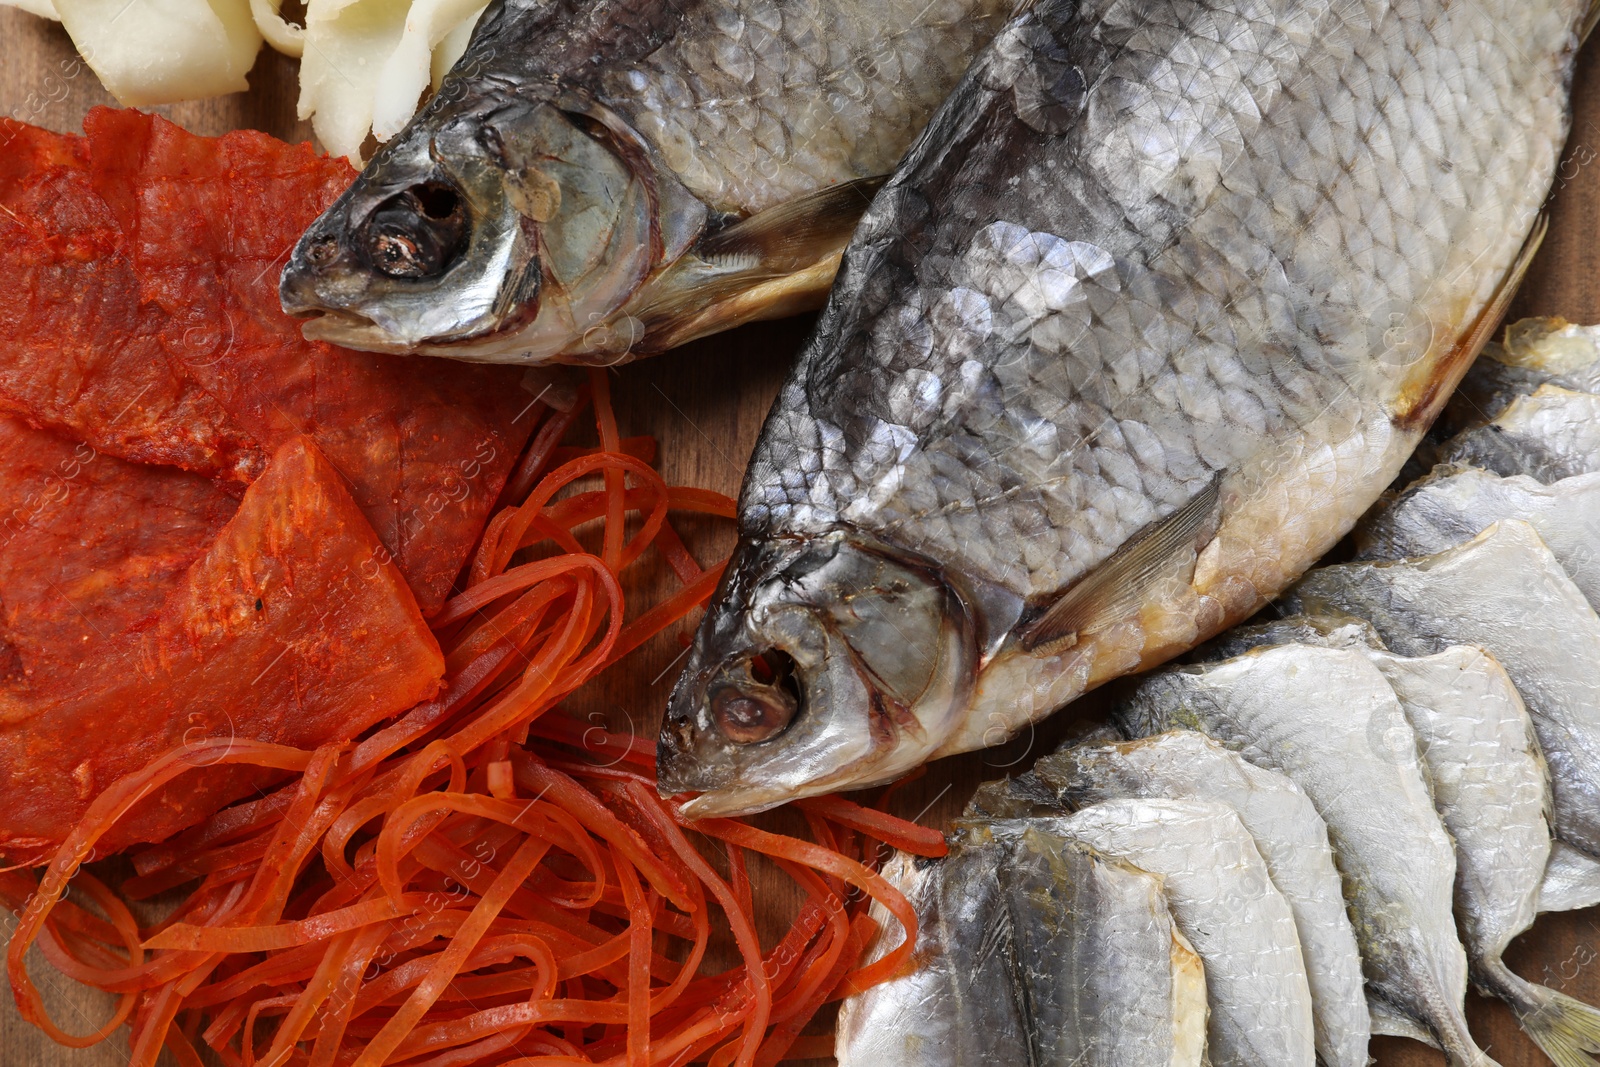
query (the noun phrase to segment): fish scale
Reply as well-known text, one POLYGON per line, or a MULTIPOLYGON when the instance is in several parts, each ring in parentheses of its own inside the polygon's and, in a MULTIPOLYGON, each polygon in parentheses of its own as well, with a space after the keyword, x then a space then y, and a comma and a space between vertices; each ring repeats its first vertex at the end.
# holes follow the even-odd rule
POLYGON ((882 0, 877 3, 777 3, 769 0, 684 4, 689 25, 682 31, 683 48, 662 48, 634 64, 605 71, 600 80, 609 101, 660 153, 694 193, 715 210, 748 214, 836 181, 887 173, 950 88, 952 60, 958 72, 994 31, 987 19, 1004 8, 999 2, 974 3, 969 0, 882 0), (668 83, 680 90, 668 97, 656 88, 668 83), (779 155, 803 144, 807 154, 779 155), (904 28, 886 35, 883 26, 904 28))
POLYGON ((740 494, 741 545, 705 620, 662 729, 661 786, 702 792, 691 812, 743 812, 801 795, 887 780, 927 758, 992 744, 1111 677, 1167 659, 1256 610, 1323 555, 1394 477, 1460 374, 1517 272, 1567 129, 1567 91, 1582 0, 1453 4, 1437 0, 1041 0, 1022 9, 976 62, 868 210, 846 252, 831 300, 768 417, 740 494), (895 600, 905 634, 943 642, 925 685, 882 685, 892 649, 850 643, 852 605, 876 594, 895 600), (781 689, 745 675, 751 658, 770 654, 786 667, 781 689), (730 707, 764 725, 733 743, 718 725, 730 707), (896 571, 881 590, 813 576, 836 575, 896 571))

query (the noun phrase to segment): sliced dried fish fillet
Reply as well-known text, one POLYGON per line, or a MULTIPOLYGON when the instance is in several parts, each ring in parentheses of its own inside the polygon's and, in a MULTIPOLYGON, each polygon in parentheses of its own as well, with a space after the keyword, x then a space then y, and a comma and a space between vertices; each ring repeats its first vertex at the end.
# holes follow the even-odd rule
POLYGON ((1225 805, 1190 801, 1130 799, 1108 801, 1058 819, 1038 819, 1033 821, 1161 877, 1175 923, 1204 962, 1210 1013, 1207 1052, 1212 1067, 1310 1067, 1315 1061, 1311 997, 1292 909, 1274 885, 1260 853, 1235 812, 1225 805))
POLYGON ((1481 649, 1458 645, 1428 657, 1409 658, 1381 652, 1366 653, 1392 685, 1419 737, 1439 813, 1455 842, 1457 860, 1456 909, 1476 986, 1507 1003, 1531 1038, 1561 1067, 1590 1067, 1572 1048, 1600 1052, 1600 1012, 1581 1002, 1521 978, 1507 967, 1502 957, 1514 939, 1534 923, 1551 855, 1549 781, 1527 710, 1502 666, 1481 649))
POLYGON ((1504 340, 1487 344, 1448 404, 1441 422, 1457 429, 1490 421, 1518 396, 1529 394, 1545 383, 1581 392, 1600 393, 1600 326, 1578 326, 1557 318, 1533 318, 1518 321, 1508 328, 1504 340))
MULTIPOLYGON (((948 859, 934 863, 898 855, 884 871, 913 900, 921 920, 916 971, 845 1001, 837 1028, 836 1051, 841 1067, 900 1067, 1008 1063, 1094 1067, 1198 1067, 1203 1062, 1207 1017, 1204 967, 1173 922, 1159 878, 1052 832, 1046 823, 1010 821, 968 826, 959 834, 948 859)), ((901 927, 875 904, 882 932, 872 951, 874 955, 899 942, 901 927)))
POLYGON ((1600 903, 1600 860, 1557 839, 1553 844, 1551 856, 1544 876, 1539 899, 1540 912, 1554 912, 1585 909, 1600 903))
POLYGON ((1233 628, 1197 648, 1185 657, 1186 662, 1206 662, 1233 658, 1256 648, 1292 644, 1307 644, 1322 647, 1360 649, 1369 648, 1384 649, 1381 637, 1368 621, 1339 611, 1314 615, 1301 614, 1233 628))
POLYGON ((1526 475, 1547 483, 1585 473, 1600 473, 1600 395, 1543 385, 1529 395, 1516 397, 1492 422, 1464 431, 1442 445, 1438 459, 1449 464, 1480 467, 1505 476, 1526 475))
POLYGON ((1456 864, 1452 844, 1434 808, 1404 711, 1383 675, 1358 651, 1292 645, 1259 649, 1225 662, 1163 669, 1145 678, 1124 697, 1113 717, 1131 738, 1182 727, 1202 731, 1257 765, 1287 774, 1309 797, 1326 824, 1340 868, 1375 1013, 1374 1022, 1394 1016, 1411 1021, 1408 1031, 1431 1036, 1454 1066, 1492 1063, 1472 1040, 1463 1013, 1468 964, 1451 915, 1456 864))
POLYGON ((1329 566, 1309 573, 1291 592, 1287 605, 1316 612, 1329 608, 1362 615, 1374 625, 1389 648, 1403 655, 1424 656, 1458 643, 1485 648, 1503 665, 1526 704, 1551 773, 1556 836, 1585 851, 1600 855, 1600 680, 1593 668, 1600 660, 1600 619, 1529 523, 1505 519, 1463 545, 1423 558, 1329 566))
POLYGON ((1441 468, 1433 475, 1407 488, 1398 499, 1363 523, 1357 530, 1358 559, 1377 560, 1429 555, 1466 542, 1500 519, 1517 519, 1530 523, 1592 606, 1600 605, 1600 473, 1576 475, 1547 485, 1527 476, 1506 477, 1477 468, 1441 468))
POLYGON ((1360 957, 1325 825, 1309 799, 1287 776, 1252 764, 1201 733, 1181 729, 1134 742, 1075 746, 1042 758, 1031 773, 1041 791, 1071 809, 1129 797, 1219 802, 1233 809, 1256 844, 1275 884, 1294 914, 1313 1003, 1317 1061, 1325 1067, 1365 1067, 1368 1059, 1369 1022, 1360 957))
MULTIPOLYGON (((1011 927, 996 879, 1002 851, 989 841, 958 846, 944 860, 933 862, 899 853, 886 864, 882 874, 905 895, 918 914, 917 966, 910 973, 847 1000, 841 1009, 836 1032, 836 1053, 841 1067, 895 1067, 916 1064, 932 1067, 983 1067, 996 1062, 1026 1064, 1030 1059, 1027 1031, 1016 992, 1011 927)), ((867 959, 879 958, 905 936, 902 926, 875 902, 872 914, 881 928, 867 959)))

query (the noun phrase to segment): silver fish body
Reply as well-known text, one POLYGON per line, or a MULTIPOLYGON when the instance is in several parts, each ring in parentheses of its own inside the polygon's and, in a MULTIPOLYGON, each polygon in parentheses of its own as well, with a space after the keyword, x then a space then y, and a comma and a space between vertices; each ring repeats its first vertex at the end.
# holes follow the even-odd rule
POLYGON ((745 321, 787 314, 820 303, 836 270, 839 253, 874 189, 1002 21, 1006 0, 496 0, 479 21, 466 51, 426 108, 372 159, 353 186, 305 232, 282 276, 284 309, 308 317, 306 336, 357 348, 481 361, 616 363, 745 321))
POLYGON ((1361 952, 1373 1014, 1373 1032, 1417 1036, 1442 1046, 1452 1067, 1492 1063, 1472 1041, 1463 1012, 1468 962, 1455 930, 1451 904, 1456 867, 1452 843, 1435 811, 1417 753, 1416 739, 1389 684, 1360 652, 1291 645, 1261 649, 1222 663, 1169 668, 1143 679, 1119 704, 1113 717, 1130 737, 1146 736, 1176 728, 1198 729, 1257 764, 1287 775, 1306 793, 1327 825, 1361 952))
POLYGON ((1107 800, 1130 798, 1189 800, 1224 804, 1233 810, 1254 841, 1276 888, 1283 894, 1294 915, 1311 994, 1317 1058, 1322 1067, 1365 1067, 1368 1061, 1369 1020, 1359 951, 1344 901, 1326 826, 1307 796, 1286 776, 1253 765, 1199 732, 1181 730, 1130 743, 1075 746, 1040 759, 1031 773, 1046 792, 1072 808, 1088 807, 1107 800))
POLYGON ((1327 551, 1395 476, 1499 312, 1566 132, 1566 95, 1581 0, 1389 0, 1308 4, 1292 0, 1041 0, 1023 8, 972 67, 863 218, 819 325, 770 413, 739 500, 742 543, 706 616, 662 727, 658 776, 664 792, 698 792, 689 814, 752 811, 799 796, 889 780, 930 758, 998 743, 1103 681, 1168 659, 1255 611, 1327 551))
MULTIPOLYGON (((846 1000, 837 1026, 836 1055, 842 1067, 932 1067, 1024 1063, 1078 1067, 1201 1067, 1205 1051, 1206 990, 1203 964, 1171 920, 1161 879, 1052 832, 1044 822, 1007 821, 966 826, 955 838, 950 856, 936 864, 897 855, 883 871, 917 907, 920 927, 913 971, 846 1000)), ((868 958, 898 943, 904 932, 890 915, 874 904, 882 930, 868 958)))

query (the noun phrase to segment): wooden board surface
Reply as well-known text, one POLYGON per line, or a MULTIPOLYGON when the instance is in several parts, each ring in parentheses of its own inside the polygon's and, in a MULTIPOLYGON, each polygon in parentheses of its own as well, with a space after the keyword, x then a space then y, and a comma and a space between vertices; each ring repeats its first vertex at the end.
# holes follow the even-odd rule
MULTIPOLYGON (((663 470, 669 481, 734 493, 768 406, 811 321, 805 318, 744 328, 614 372, 616 396, 623 433, 653 433, 661 443, 663 470)), ((1579 71, 1573 136, 1551 201, 1552 229, 1512 315, 1558 315, 1590 324, 1600 317, 1600 48, 1589 47, 1579 71)), ((0 114, 59 130, 76 130, 89 106, 113 103, 90 71, 79 62, 60 28, 7 8, 0 8, 0 114)), ((900 796, 900 813, 940 825, 956 814, 977 782, 1025 767, 1031 756, 1049 750, 1071 720, 1094 711, 1092 698, 1001 748, 943 761, 900 796)), ((251 93, 156 110, 193 131, 214 135, 243 125, 295 141, 309 138, 309 126, 294 119, 295 63, 266 51, 251 76, 251 93)), ((1519 974, 1585 1000, 1600 1004, 1600 915, 1598 911, 1545 918, 1515 946, 1509 960, 1519 974)), ((671 633, 640 652, 626 673, 591 688, 576 711, 647 731, 661 712, 679 645, 671 633)), ((0 994, 0 1067, 115 1067, 127 1061, 127 1041, 120 1035, 86 1051, 58 1048, 20 1019, 9 996, 0 994)), ((1546 1062, 1502 1007, 1471 994, 1467 1001, 1473 1032, 1503 1067, 1529 1067, 1546 1062)), ((76 986, 42 965, 32 968, 56 1020, 72 1030, 90 1030, 109 1011, 109 997, 76 986)), ((1434 1067, 1445 1062, 1438 1053, 1398 1039, 1377 1039, 1373 1051, 1381 1067, 1434 1067)), ((781 877, 768 873, 755 887, 774 903, 774 915, 786 911, 794 897, 781 877)), ((706 528, 693 540, 704 560, 732 544, 727 528, 706 528)))

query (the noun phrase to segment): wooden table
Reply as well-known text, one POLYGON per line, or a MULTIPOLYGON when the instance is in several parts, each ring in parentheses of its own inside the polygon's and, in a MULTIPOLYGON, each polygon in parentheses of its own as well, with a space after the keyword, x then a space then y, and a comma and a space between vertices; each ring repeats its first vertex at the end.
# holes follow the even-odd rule
MULTIPOLYGON (((654 434, 660 442, 663 470, 669 481, 734 493, 768 407, 793 353, 811 326, 809 318, 749 327, 688 346, 668 356, 622 368, 613 380, 623 432, 654 434)), ((1559 315, 1585 324, 1600 321, 1600 146, 1600 48, 1590 46, 1579 71, 1574 131, 1551 204, 1552 229, 1511 316, 1559 315)), ((87 108, 113 102, 75 55, 60 27, 0 7, 0 113, 59 130, 77 130, 87 108)), ((940 762, 900 796, 901 814, 942 825, 956 814, 977 782, 1024 769, 1032 755, 1050 750, 1072 721, 1093 710, 1092 698, 1003 747, 940 762)), ((294 141, 310 138, 309 124, 295 121, 295 63, 265 51, 250 78, 252 92, 209 101, 155 109, 193 131, 214 135, 243 125, 294 141)), ((1592 1003, 1600 1003, 1600 915, 1593 911, 1545 918, 1515 947, 1508 960, 1518 973, 1592 1003)), ((672 682, 671 664, 680 647, 671 633, 641 651, 628 672, 589 690, 579 711, 650 730, 672 682)), ((121 1035, 87 1051, 58 1048, 20 1019, 9 996, 0 994, 0 1067, 116 1067, 126 1062, 127 1042, 121 1035)), ((1505 1067, 1533 1067, 1546 1062, 1503 1007, 1472 994, 1467 1008, 1478 1042, 1505 1067)), ((109 997, 74 985, 40 962, 33 969, 57 1020, 85 1031, 108 1013, 109 997)), ((1377 1039, 1373 1051, 1381 1067, 1431 1067, 1445 1062, 1439 1053, 1397 1039, 1377 1039)), ((768 873, 755 886, 783 912, 795 897, 779 875, 768 873)), ((704 560, 732 545, 727 528, 706 528, 695 541, 704 560)))

